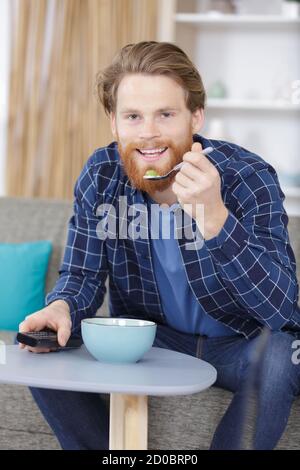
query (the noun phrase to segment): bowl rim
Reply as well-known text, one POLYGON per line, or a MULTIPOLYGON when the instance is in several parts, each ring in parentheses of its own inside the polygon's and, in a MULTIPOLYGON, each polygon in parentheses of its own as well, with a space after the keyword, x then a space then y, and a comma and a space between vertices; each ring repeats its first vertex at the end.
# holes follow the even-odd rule
POLYGON ((139 327, 137 328, 146 327, 150 327, 157 326, 157 323, 150 320, 146 320, 142 319, 125 317, 102 317, 98 316, 96 317, 92 317, 84 319, 81 320, 81 323, 85 323, 92 324, 98 326, 113 327, 117 327, 121 326, 126 328, 130 328, 139 327), (125 320, 142 321, 146 323, 147 324, 141 325, 138 324, 134 325, 117 325, 102 323, 98 323, 93 320, 98 320, 96 319, 103 320, 114 320, 112 319, 121 320, 125 320))

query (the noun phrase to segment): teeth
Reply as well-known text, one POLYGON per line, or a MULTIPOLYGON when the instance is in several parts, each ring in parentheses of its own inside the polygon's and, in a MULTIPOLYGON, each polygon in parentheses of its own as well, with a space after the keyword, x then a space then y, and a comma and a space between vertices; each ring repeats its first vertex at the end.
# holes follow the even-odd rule
POLYGON ((148 155, 154 154, 161 153, 167 148, 159 148, 157 149, 145 149, 147 150, 143 149, 144 150, 139 149, 139 151, 143 154, 147 154, 145 155, 150 154, 148 155))

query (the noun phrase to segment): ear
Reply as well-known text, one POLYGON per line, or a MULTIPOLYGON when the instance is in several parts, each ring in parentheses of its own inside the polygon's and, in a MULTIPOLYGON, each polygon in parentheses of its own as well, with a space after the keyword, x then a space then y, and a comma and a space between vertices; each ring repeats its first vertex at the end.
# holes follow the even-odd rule
POLYGON ((111 112, 110 115, 110 121, 111 131, 115 139, 116 137, 116 118, 115 114, 111 112))
POLYGON ((199 133, 199 132, 203 126, 204 122, 204 109, 200 108, 197 109, 197 110, 192 113, 192 125, 193 133, 199 133))

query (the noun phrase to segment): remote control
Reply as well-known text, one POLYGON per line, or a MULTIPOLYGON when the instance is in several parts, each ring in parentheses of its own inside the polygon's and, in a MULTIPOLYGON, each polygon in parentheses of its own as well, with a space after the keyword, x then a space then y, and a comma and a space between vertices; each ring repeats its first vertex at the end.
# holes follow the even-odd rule
MULTIPOLYGON (((32 347, 51 348, 63 348, 59 345, 56 332, 49 330, 42 330, 40 331, 29 332, 23 333, 18 333, 16 338, 18 342, 32 347)), ((65 346, 65 348, 76 348, 81 346, 83 342, 81 338, 70 337, 65 346)))

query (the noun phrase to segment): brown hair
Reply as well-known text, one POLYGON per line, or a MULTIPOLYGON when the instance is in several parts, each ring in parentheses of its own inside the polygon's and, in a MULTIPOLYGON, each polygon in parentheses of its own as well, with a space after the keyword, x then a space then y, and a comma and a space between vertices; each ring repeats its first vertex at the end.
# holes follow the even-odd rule
POLYGON ((186 106, 192 112, 199 108, 204 108, 206 96, 201 77, 197 69, 188 57, 178 46, 167 42, 145 41, 134 44, 129 44, 123 47, 117 54, 110 65, 98 73, 96 79, 96 86, 98 97, 104 108, 106 115, 116 111, 116 103, 118 86, 125 75, 138 73, 168 76, 182 86, 186 93, 186 106))

